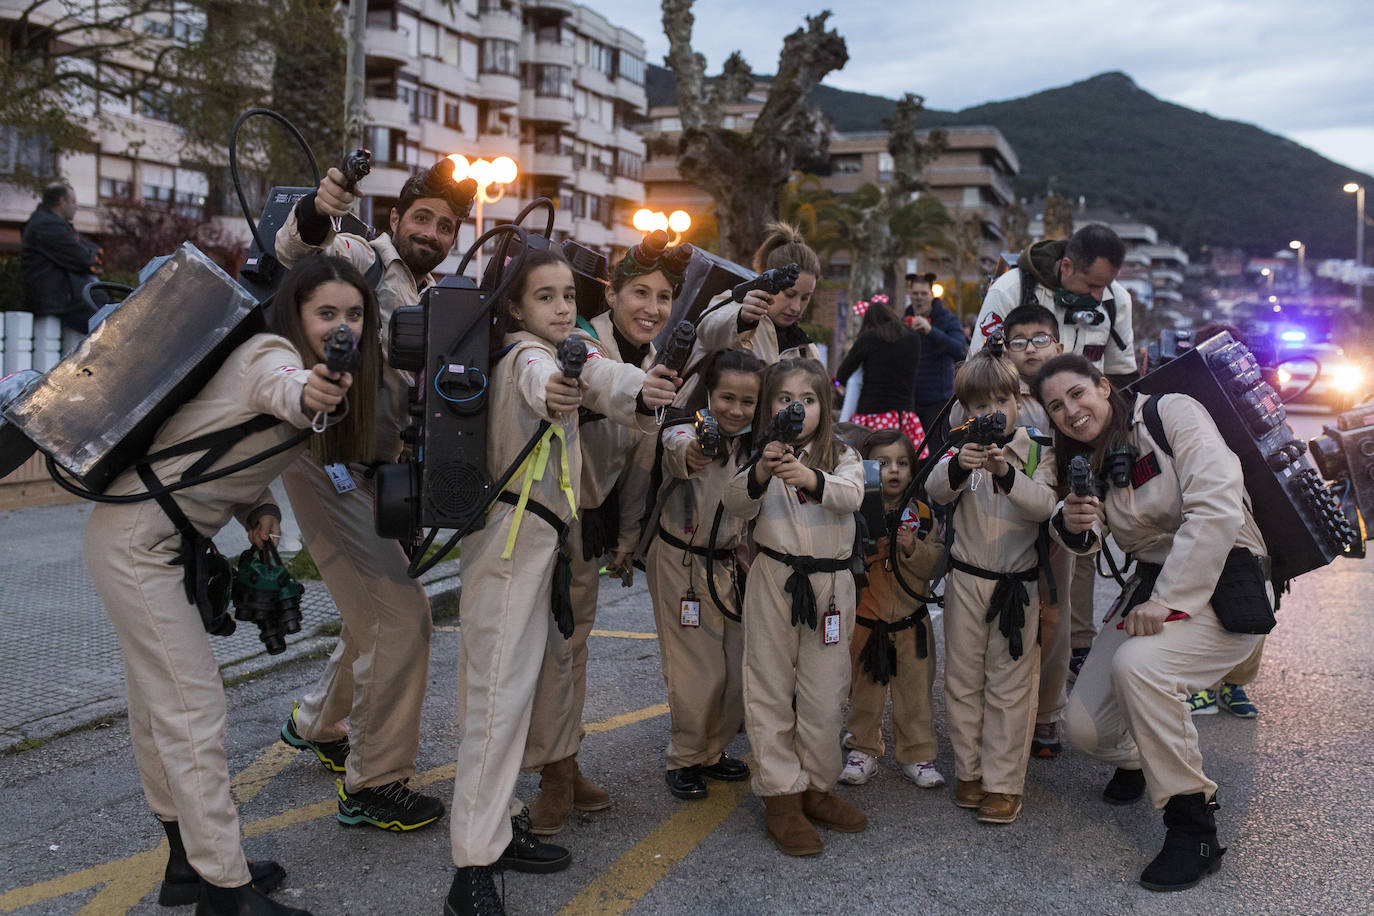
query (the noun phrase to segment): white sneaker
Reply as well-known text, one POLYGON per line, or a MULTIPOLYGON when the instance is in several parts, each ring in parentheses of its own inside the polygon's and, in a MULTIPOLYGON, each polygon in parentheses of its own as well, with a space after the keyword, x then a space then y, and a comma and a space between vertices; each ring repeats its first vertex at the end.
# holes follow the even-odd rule
POLYGON ((848 753, 845 766, 839 778, 839 782, 848 785, 861 785, 865 783, 876 773, 878 768, 876 758, 859 750, 851 749, 848 753))
POLYGON ((915 783, 918 787, 928 789, 945 785, 945 780, 936 767, 934 761, 926 761, 903 765, 901 769, 905 777, 915 783))

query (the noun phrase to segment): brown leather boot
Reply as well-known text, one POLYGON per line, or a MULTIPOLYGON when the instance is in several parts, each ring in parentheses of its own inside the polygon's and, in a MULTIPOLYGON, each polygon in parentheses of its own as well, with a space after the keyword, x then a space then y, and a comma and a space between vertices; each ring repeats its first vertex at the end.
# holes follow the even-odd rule
POLYGON ((540 793, 530 812, 531 833, 542 836, 557 835, 562 829, 573 808, 573 788, 575 765, 574 759, 570 757, 545 765, 541 770, 540 793))
POLYGON ((612 798, 606 790, 591 781, 583 775, 578 766, 575 755, 570 757, 573 777, 573 787, 572 804, 574 809, 587 812, 603 810, 612 806, 612 798))
POLYGON ((1016 820, 1022 810, 1022 796, 1017 794, 1001 793, 986 793, 978 810, 978 820, 983 823, 998 824, 1010 824, 1016 820))
POLYGON ((981 805, 985 794, 982 789, 981 779, 975 780, 965 780, 959 779, 956 786, 955 799, 956 806, 969 809, 978 809, 981 805))
POLYGON ((816 824, 842 833, 855 833, 863 831, 867 826, 866 816, 856 808, 831 793, 808 788, 802 795, 802 804, 804 815, 816 824))
POLYGON ((802 796, 798 794, 763 797, 765 809, 765 824, 768 835, 782 852, 791 856, 802 857, 820 854, 823 850, 822 842, 815 828, 804 815, 802 809, 802 796))

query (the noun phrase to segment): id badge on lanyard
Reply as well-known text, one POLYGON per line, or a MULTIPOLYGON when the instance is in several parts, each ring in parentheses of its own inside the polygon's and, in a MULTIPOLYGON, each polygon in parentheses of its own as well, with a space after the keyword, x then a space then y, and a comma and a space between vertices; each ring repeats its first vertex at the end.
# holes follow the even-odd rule
POLYGON ((700 627, 700 603, 693 589, 689 586, 680 603, 680 626, 695 628, 700 627))
POLYGON ((338 494, 343 494, 356 489, 357 485, 346 465, 340 461, 325 466, 325 470, 338 494))
POLYGON ((836 645, 840 643, 841 635, 840 616, 832 596, 823 621, 823 645, 836 645))

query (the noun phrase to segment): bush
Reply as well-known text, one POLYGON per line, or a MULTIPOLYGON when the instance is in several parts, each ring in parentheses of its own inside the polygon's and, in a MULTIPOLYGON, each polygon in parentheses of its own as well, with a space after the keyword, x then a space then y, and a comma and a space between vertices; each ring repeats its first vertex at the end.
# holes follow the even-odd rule
POLYGON ((20 267, 20 260, 18 256, 0 256, 0 311, 25 311, 25 298, 20 267))

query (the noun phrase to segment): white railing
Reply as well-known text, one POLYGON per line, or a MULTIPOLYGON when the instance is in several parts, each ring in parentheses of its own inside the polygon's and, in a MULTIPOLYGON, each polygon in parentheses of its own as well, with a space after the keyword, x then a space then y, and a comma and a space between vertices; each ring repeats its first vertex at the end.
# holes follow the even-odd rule
POLYGON ((54 368, 63 356, 71 352, 84 336, 63 326, 59 318, 51 316, 36 316, 28 312, 5 312, 0 315, 0 377, 28 369, 46 372, 54 368))

